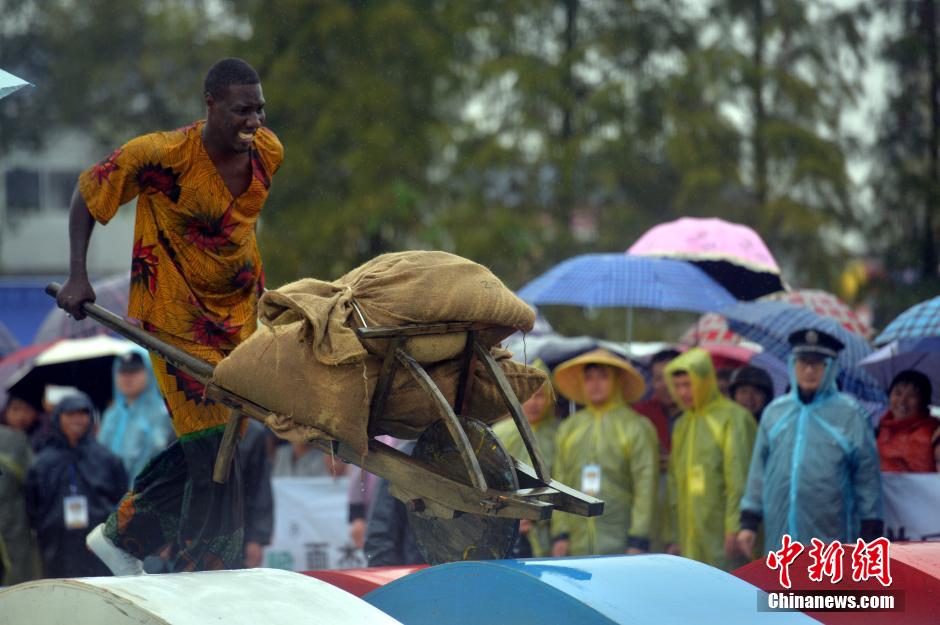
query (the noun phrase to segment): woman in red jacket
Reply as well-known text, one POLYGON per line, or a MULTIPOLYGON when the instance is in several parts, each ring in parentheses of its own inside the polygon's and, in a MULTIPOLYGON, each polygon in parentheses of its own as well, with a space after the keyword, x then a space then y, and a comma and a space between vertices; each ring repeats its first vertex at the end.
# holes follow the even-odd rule
POLYGON ((897 374, 889 389, 889 409, 881 419, 877 439, 881 468, 884 472, 935 472, 940 470, 940 421, 931 417, 928 408, 932 393, 931 383, 924 374, 910 369, 897 374))

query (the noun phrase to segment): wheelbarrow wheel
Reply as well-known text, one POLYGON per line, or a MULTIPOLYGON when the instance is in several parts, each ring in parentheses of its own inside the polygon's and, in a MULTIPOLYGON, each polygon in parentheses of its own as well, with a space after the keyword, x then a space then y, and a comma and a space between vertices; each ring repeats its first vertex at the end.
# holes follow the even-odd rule
MULTIPOLYGON (((427 562, 432 565, 455 561, 501 559, 507 557, 518 537, 519 519, 465 513, 449 519, 425 515, 411 506, 408 510, 409 521, 419 550, 427 562)), ((492 430, 481 422, 471 419, 460 419, 490 489, 509 491, 518 490, 518 481, 511 457, 492 430)), ((439 420, 422 433, 411 456, 435 468, 436 472, 456 481, 470 483, 459 453, 444 423, 439 420)))

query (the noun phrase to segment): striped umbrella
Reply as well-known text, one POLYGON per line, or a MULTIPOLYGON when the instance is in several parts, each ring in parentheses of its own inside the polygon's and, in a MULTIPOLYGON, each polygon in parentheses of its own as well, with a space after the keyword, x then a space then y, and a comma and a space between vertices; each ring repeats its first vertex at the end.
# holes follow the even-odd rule
MULTIPOLYGON (((867 339, 870 338, 872 330, 850 307, 834 295, 825 291, 812 289, 801 289, 769 296, 760 301, 780 301, 804 307, 823 317, 834 319, 845 329, 867 339)), ((680 342, 691 345, 703 343, 712 343, 736 345, 741 343, 741 337, 730 330, 724 317, 718 314, 710 313, 703 316, 683 334, 680 342)))
POLYGON ((722 314, 728 319, 730 329, 744 337, 763 346, 765 351, 786 362, 792 349, 787 340, 790 334, 800 329, 814 329, 825 332, 839 339, 845 346, 837 359, 842 369, 839 378, 845 391, 865 401, 882 402, 886 399, 883 390, 871 376, 857 367, 859 362, 872 352, 872 348, 864 338, 845 329, 834 319, 823 317, 804 307, 777 301, 739 303, 724 310, 722 314))
POLYGON ((616 253, 582 255, 566 260, 524 286, 518 293, 519 297, 533 305, 559 304, 593 308, 612 307, 645 308, 702 312, 719 310, 736 302, 735 297, 696 266, 681 261, 616 253))
POLYGON ((920 303, 908 309, 888 325, 885 329, 875 340, 875 345, 883 345, 895 340, 933 337, 940 336, 940 296, 920 303))

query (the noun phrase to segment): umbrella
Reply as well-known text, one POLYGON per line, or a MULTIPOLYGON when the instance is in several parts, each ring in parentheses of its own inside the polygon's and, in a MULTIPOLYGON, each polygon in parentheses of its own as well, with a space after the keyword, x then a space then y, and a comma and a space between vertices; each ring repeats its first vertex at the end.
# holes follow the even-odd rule
POLYGON ((0 100, 25 86, 32 86, 32 84, 20 78, 1 69, 0 70, 0 100))
POLYGON ((0 323, 0 358, 2 358, 9 354, 18 350, 20 346, 19 343, 6 326, 0 323))
POLYGON ((8 397, 7 391, 8 381, 30 363, 32 363, 36 356, 49 347, 51 344, 32 344, 9 354, 0 359, 0 408, 6 405, 8 397))
POLYGON ((841 367, 840 380, 844 390, 863 400, 883 403, 885 399, 882 388, 865 372, 856 368, 859 362, 873 351, 864 338, 845 329, 834 319, 823 317, 804 307, 777 301, 739 303, 721 311, 728 320, 730 329, 747 339, 763 345, 765 351, 786 362, 792 349, 787 341, 790 334, 797 330, 810 328, 825 332, 839 339, 845 346, 837 359, 841 367))
MULTIPOLYGON (((846 304, 833 295, 821 290, 804 289, 791 291, 765 298, 770 301, 781 301, 800 306, 811 310, 820 316, 835 319, 844 329, 869 339, 872 329, 861 320, 855 312, 846 304)), ((742 338, 730 330, 726 319, 720 314, 710 313, 703 316, 682 335, 681 343, 691 345, 711 343, 737 345, 741 343, 742 338)))
POLYGON ((633 307, 704 312, 718 310, 735 302, 735 298, 700 269, 680 261, 615 253, 582 255, 566 260, 524 286, 517 294, 532 305, 557 304, 590 307, 633 307))
MULTIPOLYGON (((41 323, 33 341, 39 343, 49 342, 62 338, 80 338, 110 333, 107 329, 89 318, 78 321, 67 316, 64 310, 53 306, 41 323)), ((96 303, 111 311, 126 311, 129 299, 130 275, 126 273, 105 278, 94 282, 93 286, 96 296, 96 303)))
POLYGON ((931 404, 940 405, 940 336, 918 339, 902 339, 893 341, 862 360, 859 365, 885 388, 889 387, 890 383, 897 374, 905 370, 915 370, 927 375, 933 386, 931 404))
POLYGON ((875 345, 883 345, 898 339, 921 338, 940 336, 940 296, 920 303, 908 309, 891 322, 875 340, 875 345))
POLYGON ((655 226, 638 239, 628 250, 628 254, 677 258, 689 261, 702 269, 734 295, 737 299, 751 300, 785 289, 778 265, 760 236, 751 228, 719 219, 682 218, 655 226))
POLYGON ((114 356, 126 353, 134 347, 132 342, 104 336, 61 340, 52 344, 19 369, 5 384, 9 394, 18 396, 40 406, 45 388, 49 384, 73 386, 87 393, 99 409, 105 408, 112 398, 112 366, 114 356))

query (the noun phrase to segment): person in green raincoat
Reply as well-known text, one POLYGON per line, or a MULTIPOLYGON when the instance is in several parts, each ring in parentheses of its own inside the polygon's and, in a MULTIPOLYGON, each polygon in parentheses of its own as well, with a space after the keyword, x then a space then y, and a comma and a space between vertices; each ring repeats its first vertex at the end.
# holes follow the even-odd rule
POLYGON ((605 513, 598 517, 585 518, 557 512, 552 518, 553 556, 640 553, 648 551, 658 487, 659 444, 655 429, 649 420, 628 406, 641 397, 646 387, 642 378, 630 364, 606 350, 598 349, 563 363, 555 369, 555 385, 563 396, 585 407, 572 415, 560 425, 556 438, 553 478, 605 501, 605 513))
MULTIPOLYGON (((537 445, 550 473, 554 456, 555 438, 560 421, 555 416, 555 395, 549 379, 544 385, 523 404, 523 411, 530 425, 537 445)), ((532 463, 516 424, 512 418, 505 418, 494 425, 493 430, 511 456, 531 465, 532 463)), ((520 531, 528 540, 533 558, 550 555, 551 544, 550 521, 544 521, 533 524, 531 521, 523 520, 520 525, 520 531)), ((548 368, 540 358, 531 365, 550 375, 548 368)))
POLYGON ((710 355, 700 348, 693 348, 671 362, 665 371, 671 393, 684 411, 675 425, 667 479, 668 514, 666 531, 671 543, 668 552, 728 570, 738 563, 736 537, 739 530, 739 505, 747 478, 750 458, 756 434, 755 420, 744 408, 721 395, 710 355))

